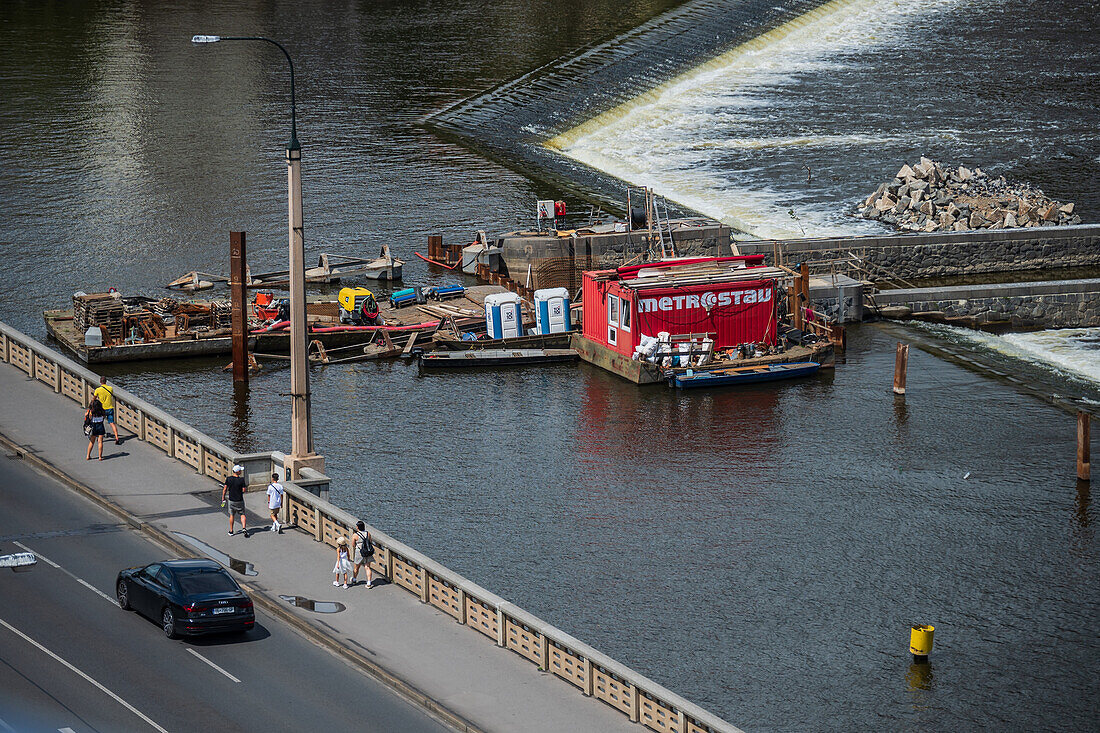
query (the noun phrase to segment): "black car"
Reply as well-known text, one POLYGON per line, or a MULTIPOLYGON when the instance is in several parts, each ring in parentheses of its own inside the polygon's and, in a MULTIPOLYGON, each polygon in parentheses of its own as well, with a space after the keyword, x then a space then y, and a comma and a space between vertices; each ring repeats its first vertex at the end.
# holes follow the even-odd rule
POLYGON ((166 635, 171 639, 181 635, 247 631, 254 627, 255 617, 253 603, 231 575, 215 561, 204 559, 178 559, 123 570, 117 575, 116 592, 120 607, 125 610, 135 610, 160 623, 166 635))

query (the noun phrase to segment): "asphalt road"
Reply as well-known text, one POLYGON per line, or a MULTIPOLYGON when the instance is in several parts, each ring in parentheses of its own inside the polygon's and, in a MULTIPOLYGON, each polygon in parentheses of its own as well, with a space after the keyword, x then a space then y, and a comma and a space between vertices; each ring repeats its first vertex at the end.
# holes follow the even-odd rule
POLYGON ((250 731, 307 730, 344 731, 447 731, 446 727, 371 678, 257 609, 257 627, 246 635, 168 641, 156 623, 118 608, 113 591, 117 570, 166 558, 165 552, 137 532, 71 490, 14 459, 0 458, 0 554, 30 550, 39 555, 39 563, 29 572, 0 571, 0 731, 180 731, 189 730, 250 731))

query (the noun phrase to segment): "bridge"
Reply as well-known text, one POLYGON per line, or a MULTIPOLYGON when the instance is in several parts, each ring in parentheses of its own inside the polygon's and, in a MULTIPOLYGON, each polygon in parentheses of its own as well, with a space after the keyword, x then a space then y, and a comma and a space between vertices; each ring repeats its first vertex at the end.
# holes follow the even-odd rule
MULTIPOLYGON (((233 464, 243 465, 251 488, 262 489, 273 471, 282 473, 283 455, 277 451, 241 454, 123 389, 115 387, 116 420, 125 442, 105 448, 106 461, 85 461, 82 414, 100 380, 96 374, 0 322, 0 393, 6 395, 0 417, 0 440, 11 455, 23 459, 22 480, 6 480, 0 494, 4 506, 21 507, 41 500, 42 492, 26 492, 26 468, 34 468, 39 481, 59 483, 80 494, 155 545, 108 556, 94 567, 97 584, 68 573, 109 601, 117 569, 167 556, 210 556, 231 568, 255 602, 261 625, 287 627, 343 660, 430 716, 422 720, 405 708, 389 706, 377 721, 379 729, 430 730, 434 721, 464 731, 658 731, 664 733, 734 733, 738 728, 371 526, 376 551, 371 569, 385 581, 368 591, 359 587, 336 591, 330 583, 336 538, 350 535, 358 519, 327 501, 330 478, 305 468, 299 481, 287 481, 282 521, 294 530, 281 534, 252 530, 251 536, 226 536, 220 486, 233 464), (321 615, 284 599, 339 601, 346 609, 321 615)), ((341 720, 328 707, 371 708, 344 676, 356 674, 341 664, 340 681, 313 677, 327 666, 299 650, 311 647, 287 641, 287 651, 266 663, 272 679, 290 676, 315 693, 271 698, 262 684, 256 693, 273 708, 314 704, 327 710, 315 718, 302 706, 293 711, 302 720, 341 720)), ((0 552, 43 551, 32 537, 67 532, 59 518, 44 508, 23 523, 35 529, 0 529, 0 552)), ((250 527, 268 527, 265 493, 245 494, 250 527)), ((151 661, 164 652, 164 639, 157 639, 148 649, 129 652, 155 675, 169 673, 151 661)), ((47 648, 60 625, 38 623, 34 641, 47 648)), ((204 644, 190 647, 198 655, 216 654, 230 665, 236 657, 204 644)), ((177 704, 172 710, 138 711, 151 718, 187 715, 177 704)), ((0 653, 8 660, 15 641, 1 628, 0 653)), ((195 700, 194 715, 215 715, 210 707, 195 700)), ((253 674, 263 675, 264 660, 251 661, 253 674)), ((140 698, 165 707, 155 696, 140 698)), ((370 727, 371 712, 359 724, 370 727)), ((88 569, 87 558, 73 562, 88 569)), ((12 580, 0 577, 4 590, 12 580)))

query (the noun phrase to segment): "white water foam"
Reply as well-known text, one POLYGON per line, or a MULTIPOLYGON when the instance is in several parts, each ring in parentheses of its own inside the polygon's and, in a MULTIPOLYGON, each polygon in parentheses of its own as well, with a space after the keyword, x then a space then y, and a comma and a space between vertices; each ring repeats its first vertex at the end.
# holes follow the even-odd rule
MULTIPOLYGON (((914 23, 926 23, 930 16, 953 9, 966 0, 834 0, 701 66, 629 102, 596 117, 546 143, 570 157, 637 185, 648 185, 665 197, 761 237, 781 237, 882 232, 876 224, 837 216, 836 207, 798 203, 792 192, 764 186, 744 168, 730 172, 712 164, 716 150, 750 151, 827 147, 835 149, 870 148, 899 140, 895 137, 860 133, 820 135, 809 129, 804 134, 745 138, 736 134, 747 119, 757 123, 780 105, 770 94, 802 74, 845 68, 835 57, 850 52, 863 52, 887 41, 914 23)), ((908 144, 919 144, 921 140, 951 138, 956 132, 922 130, 904 138, 908 144)))
POLYGON ((1033 364, 1037 363, 1061 374, 1073 377, 1100 386, 1100 327, 1086 328, 1053 329, 1034 332, 998 335, 952 326, 923 324, 927 330, 946 334, 956 341, 968 342, 1006 356, 1033 364))

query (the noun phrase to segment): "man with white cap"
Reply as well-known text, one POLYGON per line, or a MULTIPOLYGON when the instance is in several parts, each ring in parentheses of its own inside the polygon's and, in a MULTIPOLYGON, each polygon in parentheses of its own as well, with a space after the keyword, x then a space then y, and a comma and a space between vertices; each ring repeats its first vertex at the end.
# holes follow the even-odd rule
POLYGON ((236 516, 240 516, 242 532, 247 536, 244 498, 243 494, 247 487, 247 483, 242 474, 244 469, 240 464, 232 467, 233 474, 227 477, 223 485, 222 501, 225 502, 228 496, 229 510, 229 536, 235 535, 234 526, 236 516))

